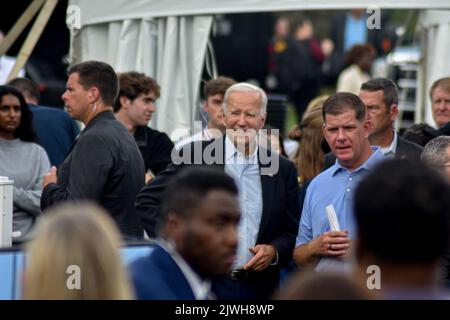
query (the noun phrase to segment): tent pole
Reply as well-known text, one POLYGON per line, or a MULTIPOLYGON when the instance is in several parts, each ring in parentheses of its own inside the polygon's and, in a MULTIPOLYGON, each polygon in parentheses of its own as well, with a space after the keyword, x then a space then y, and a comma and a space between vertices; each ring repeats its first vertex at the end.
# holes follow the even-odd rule
POLYGON ((0 45, 0 56, 4 55, 10 48, 14 43, 25 28, 33 18, 41 7, 44 4, 45 0, 34 0, 28 7, 25 11, 10 30, 0 45))
POLYGON ((18 57, 13 69, 10 73, 7 82, 15 78, 26 63, 29 57, 45 27, 59 0, 46 0, 46 1, 27 37, 18 55, 18 57))

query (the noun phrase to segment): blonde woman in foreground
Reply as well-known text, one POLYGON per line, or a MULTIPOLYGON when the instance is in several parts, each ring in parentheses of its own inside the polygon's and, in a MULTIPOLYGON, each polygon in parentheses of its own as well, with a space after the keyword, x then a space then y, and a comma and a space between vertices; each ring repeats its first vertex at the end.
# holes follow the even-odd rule
POLYGON ((92 299, 132 299, 133 295, 127 274, 121 259, 119 249, 121 245, 120 234, 115 225, 103 210, 92 204, 81 204, 65 204, 49 209, 38 224, 36 238, 28 244, 26 266, 24 275, 23 294, 23 299, 65 299, 77 299, 81 300, 92 299))

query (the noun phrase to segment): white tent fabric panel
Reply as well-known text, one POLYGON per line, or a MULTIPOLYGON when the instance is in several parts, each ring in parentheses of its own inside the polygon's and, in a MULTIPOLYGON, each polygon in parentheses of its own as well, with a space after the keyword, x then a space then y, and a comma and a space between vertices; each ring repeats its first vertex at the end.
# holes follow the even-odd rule
POLYGON ((104 61, 112 65, 117 72, 134 71, 142 72, 156 79, 162 89, 160 98, 157 103, 157 111, 152 118, 151 126, 166 132, 175 139, 189 131, 194 119, 195 107, 199 92, 199 84, 204 62, 208 40, 212 23, 212 16, 191 16, 187 17, 173 17, 150 19, 127 20, 86 26, 81 30, 72 30, 72 58, 74 63, 89 60, 97 60, 104 61))
POLYGON ((152 125, 160 130, 166 131, 173 140, 177 140, 183 131, 190 130, 194 119, 196 102, 199 95, 199 85, 204 63, 204 59, 208 40, 213 18, 209 16, 201 16, 197 17, 169 17, 165 19, 160 19, 160 25, 158 39, 162 40, 159 46, 156 79, 160 83, 162 90, 159 106, 157 110, 155 120, 152 125))
POLYGON ((135 0, 131 1, 125 0, 91 1, 93 0, 70 0, 69 4, 80 7, 81 26, 114 21, 119 21, 125 19, 138 19, 142 17, 155 17, 201 15, 207 15, 225 13, 235 13, 301 10, 332 9, 366 8, 375 5, 383 9, 396 8, 403 8, 408 9, 415 8, 438 9, 450 8, 450 2, 447 0, 431 0, 427 1, 419 0, 399 0, 395 1, 381 0, 377 1, 369 0, 337 0, 333 1, 313 0, 207 0, 135 0))
POLYGON ((450 39, 450 11, 444 10, 439 11, 433 10, 427 10, 422 14, 420 21, 421 25, 425 28, 426 32, 425 51, 426 56, 424 68, 425 72, 424 87, 427 89, 423 91, 423 97, 425 112, 425 122, 431 125, 435 125, 432 115, 431 106, 428 91, 434 81, 440 78, 450 76, 450 61, 449 57, 450 39))
POLYGON ((157 30, 158 26, 156 21, 148 21, 143 20, 125 20, 122 22, 114 22, 89 26, 84 28, 83 32, 75 31, 72 34, 73 51, 72 58, 77 62, 89 60, 101 60, 113 65, 117 72, 133 70, 143 71, 147 74, 155 74, 157 38, 157 30))

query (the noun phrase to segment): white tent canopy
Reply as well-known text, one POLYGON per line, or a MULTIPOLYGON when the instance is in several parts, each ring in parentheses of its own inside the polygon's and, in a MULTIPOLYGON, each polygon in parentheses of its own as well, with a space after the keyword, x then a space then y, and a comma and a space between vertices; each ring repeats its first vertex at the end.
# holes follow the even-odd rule
POLYGON ((358 8, 366 8, 375 5, 383 9, 409 9, 413 8, 422 9, 441 9, 450 8, 450 4, 448 0, 431 0, 427 1, 419 0, 399 0, 395 1, 379 0, 378 1, 368 0, 351 1, 347 0, 334 0, 329 1, 317 0, 204 0, 135 0, 131 1, 121 0, 95 1, 81 0, 71 0, 69 5, 76 5, 80 7, 82 13, 81 18, 81 26, 102 23, 107 23, 113 21, 120 21, 128 19, 133 19, 163 17, 173 16, 208 15, 228 13, 263 12, 274 12, 300 10, 322 10, 358 8))
POLYGON ((195 107, 199 94, 199 84, 212 22, 212 16, 183 16, 152 19, 145 18, 110 22, 85 26, 81 30, 72 32, 72 43, 71 54, 74 63, 89 60, 100 60, 111 64, 117 72, 134 71, 142 72, 156 79, 162 88, 157 110, 152 120, 151 126, 168 133, 174 140, 189 133, 195 114, 195 107))
POLYGON ((421 15, 419 23, 425 31, 425 38, 422 45, 423 49, 423 54, 425 58, 422 63, 423 89, 422 93, 417 101, 417 105, 424 106, 424 118, 419 118, 418 121, 423 121, 431 125, 435 125, 434 121, 432 118, 431 106, 428 91, 434 81, 443 77, 450 77, 450 12, 449 10, 427 10, 421 15))
MULTIPOLYGON (((175 140, 179 138, 180 132, 190 130, 194 119, 198 100, 200 79, 207 52, 208 42, 214 14, 225 13, 329 9, 367 8, 374 4, 373 0, 346 1, 300 0, 189 0, 112 0, 104 1, 70 0, 68 10, 68 22, 72 27, 71 56, 74 63, 93 59, 105 61, 110 64, 119 72, 134 70, 142 72, 156 79, 162 88, 157 111, 151 122, 151 126, 166 132, 175 140)), ((443 51, 448 49, 449 22, 442 30, 442 18, 436 25, 431 18, 426 18, 424 24, 430 27, 431 40, 446 38, 448 44, 440 48, 439 42, 429 49, 434 53, 433 60, 427 59, 426 85, 437 76, 432 70, 449 75, 449 68, 436 67, 436 62, 445 60, 448 64, 448 55, 443 51)), ((398 8, 450 9, 450 2, 446 0, 435 0, 427 1, 407 0, 387 1, 381 0, 376 3, 381 9, 398 8)), ((436 14, 426 16, 438 18, 436 14)), ((441 14, 448 17, 448 11, 441 14)))

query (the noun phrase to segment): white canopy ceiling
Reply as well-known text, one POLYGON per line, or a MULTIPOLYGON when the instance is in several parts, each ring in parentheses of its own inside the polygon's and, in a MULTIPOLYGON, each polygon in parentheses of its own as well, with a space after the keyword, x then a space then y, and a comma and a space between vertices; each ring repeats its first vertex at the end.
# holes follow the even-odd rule
POLYGON ((330 0, 326 1, 322 0, 131 0, 110 0, 106 1, 78 0, 71 0, 69 5, 77 5, 81 10, 81 26, 85 25, 130 19, 161 17, 173 16, 204 15, 227 13, 264 12, 269 12, 300 10, 333 9, 366 8, 375 5, 383 9, 401 8, 408 9, 416 8, 419 9, 441 9, 450 8, 450 0, 398 0, 394 1, 390 0, 380 0, 376 1, 370 0, 330 0))

